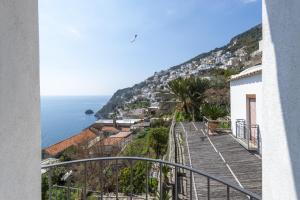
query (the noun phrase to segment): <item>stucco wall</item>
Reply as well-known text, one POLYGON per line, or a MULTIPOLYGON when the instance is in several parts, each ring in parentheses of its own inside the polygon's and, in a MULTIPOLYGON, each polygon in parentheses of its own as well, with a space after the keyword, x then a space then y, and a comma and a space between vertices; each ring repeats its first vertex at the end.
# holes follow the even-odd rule
POLYGON ((38 8, 37 0, 1 0, 0 3, 0 165, 0 200, 36 200, 41 198, 40 181, 40 123, 39 84, 38 45, 38 8))
POLYGON ((261 114, 262 108, 262 77, 261 73, 252 76, 239 79, 230 81, 230 88, 231 116, 232 130, 234 135, 236 135, 236 132, 235 123, 237 119, 247 119, 247 114, 246 110, 247 106, 246 95, 249 94, 255 94, 256 96, 256 120, 258 125, 262 125, 262 112, 261 114))
POLYGON ((263 131, 270 136, 262 139, 263 161, 263 199, 281 200, 286 199, 293 200, 300 199, 300 123, 299 119, 300 111, 300 39, 300 11, 299 13, 300 4, 300 0, 263 0, 263 64, 265 67, 263 73, 263 89, 264 95, 263 118, 263 131))

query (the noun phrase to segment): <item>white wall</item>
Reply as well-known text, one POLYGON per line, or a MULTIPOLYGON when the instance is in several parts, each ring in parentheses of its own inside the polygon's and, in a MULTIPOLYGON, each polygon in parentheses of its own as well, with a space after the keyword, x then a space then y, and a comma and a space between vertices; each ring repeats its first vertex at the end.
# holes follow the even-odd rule
POLYGON ((247 106, 246 95, 249 94, 256 94, 256 120, 259 127, 262 123, 262 77, 261 73, 248 77, 240 78, 242 79, 232 80, 230 83, 230 92, 231 112, 231 116, 232 130, 234 135, 236 135, 236 132, 235 123, 237 119, 247 119, 247 115, 246 111, 247 106))
POLYGON ((38 8, 37 0, 1 0, 0 3, 0 200, 36 200, 41 198, 40 181, 40 122, 39 89, 38 41, 38 8))
POLYGON ((263 89, 264 95, 263 118, 263 130, 268 137, 262 137, 263 165, 263 199, 268 200, 280 200, 284 199, 289 200, 295 200, 300 199, 300 118, 300 38, 300 0, 263 0, 263 65, 268 67, 263 68, 263 89))

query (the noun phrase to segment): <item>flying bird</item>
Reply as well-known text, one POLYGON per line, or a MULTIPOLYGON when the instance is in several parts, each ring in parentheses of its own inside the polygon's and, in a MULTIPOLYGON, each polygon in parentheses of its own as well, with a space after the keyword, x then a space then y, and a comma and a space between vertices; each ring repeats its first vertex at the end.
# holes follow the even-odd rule
POLYGON ((136 41, 134 40, 136 40, 138 35, 136 34, 135 34, 133 39, 130 41, 132 43, 136 41))

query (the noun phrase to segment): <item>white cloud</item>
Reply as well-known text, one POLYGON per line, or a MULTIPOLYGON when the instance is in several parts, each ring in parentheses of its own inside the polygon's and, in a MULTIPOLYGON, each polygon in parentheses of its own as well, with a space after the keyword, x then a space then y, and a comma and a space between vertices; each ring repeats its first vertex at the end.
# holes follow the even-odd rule
POLYGON ((242 2, 246 4, 251 3, 257 2, 257 0, 241 0, 242 2))

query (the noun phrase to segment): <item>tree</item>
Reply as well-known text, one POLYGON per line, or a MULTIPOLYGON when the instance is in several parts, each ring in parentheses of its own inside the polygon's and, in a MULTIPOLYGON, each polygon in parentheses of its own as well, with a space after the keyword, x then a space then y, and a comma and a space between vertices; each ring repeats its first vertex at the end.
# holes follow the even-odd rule
POLYGON ((168 83, 168 86, 170 90, 178 99, 178 100, 182 102, 182 106, 185 112, 188 113, 187 98, 187 87, 186 83, 187 83, 186 79, 184 79, 180 77, 180 78, 173 80, 168 83))
POLYGON ((179 78, 169 82, 169 88, 176 96, 182 103, 182 107, 183 107, 185 113, 189 115, 194 121, 196 118, 196 116, 199 116, 200 112, 199 106, 203 104, 203 101, 205 97, 204 92, 210 87, 210 83, 209 80, 197 77, 191 77, 189 78, 179 78))
POLYGON ((190 104, 191 104, 190 107, 192 119, 194 121, 196 120, 196 116, 199 116, 200 112, 200 107, 203 103, 205 96, 204 94, 206 90, 210 87, 210 83, 209 80, 205 79, 197 78, 190 78, 187 80, 187 84, 188 90, 187 89, 188 94, 187 94, 190 104))
POLYGON ((163 155, 166 151, 168 142, 168 128, 162 127, 158 128, 154 128, 149 130, 150 134, 149 142, 150 146, 154 150, 156 154, 156 158, 158 158, 163 155))

